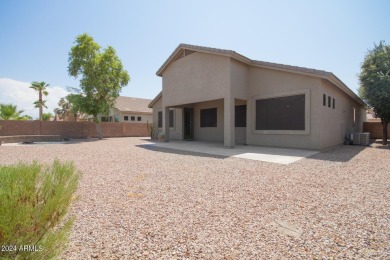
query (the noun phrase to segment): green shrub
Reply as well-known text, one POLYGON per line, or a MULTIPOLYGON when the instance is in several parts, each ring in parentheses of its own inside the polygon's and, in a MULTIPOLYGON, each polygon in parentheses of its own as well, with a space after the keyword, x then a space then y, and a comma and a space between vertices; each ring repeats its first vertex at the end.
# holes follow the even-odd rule
POLYGON ((73 195, 77 188, 78 180, 80 175, 75 170, 73 163, 66 163, 62 164, 56 159, 50 167, 41 165, 35 162, 31 164, 20 163, 12 166, 0 166, 0 247, 0 259, 48 259, 53 258, 61 253, 66 243, 70 228, 73 222, 73 218, 64 219, 69 205, 73 199, 73 195))

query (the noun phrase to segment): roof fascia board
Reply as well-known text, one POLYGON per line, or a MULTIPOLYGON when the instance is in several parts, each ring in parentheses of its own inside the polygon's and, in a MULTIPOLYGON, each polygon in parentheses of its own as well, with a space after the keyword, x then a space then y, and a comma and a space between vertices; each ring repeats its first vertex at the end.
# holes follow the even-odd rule
POLYGON ((152 108, 155 103, 162 97, 162 91, 160 91, 160 93, 149 103, 148 107, 151 108, 152 108))
POLYGON ((327 78, 331 83, 335 85, 351 97, 356 101, 361 104, 361 105, 366 106, 365 102, 359 97, 350 89, 336 76, 332 73, 330 73, 330 74, 327 78))

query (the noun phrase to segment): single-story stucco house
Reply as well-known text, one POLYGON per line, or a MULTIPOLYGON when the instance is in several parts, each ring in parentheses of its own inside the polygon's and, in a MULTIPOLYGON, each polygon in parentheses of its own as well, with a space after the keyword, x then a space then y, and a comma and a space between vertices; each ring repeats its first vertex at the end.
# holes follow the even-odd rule
MULTIPOLYGON (((153 123, 152 109, 148 107, 148 106, 151 101, 150 99, 136 98, 135 97, 119 96, 115 101, 114 107, 109 110, 108 114, 98 115, 99 119, 103 122, 115 122, 138 123, 153 123)), ((94 120, 91 116, 89 120, 94 120)))
POLYGON ((316 149, 323 149, 343 143, 345 135, 354 132, 361 132, 366 113, 364 102, 338 78, 330 72, 306 68, 252 60, 233 51, 184 44, 180 44, 159 69, 156 74, 162 78, 162 90, 148 106, 153 109, 153 121, 158 128, 158 132, 163 134, 165 139, 192 140, 223 142, 225 147, 233 147, 237 144, 241 144, 316 149))

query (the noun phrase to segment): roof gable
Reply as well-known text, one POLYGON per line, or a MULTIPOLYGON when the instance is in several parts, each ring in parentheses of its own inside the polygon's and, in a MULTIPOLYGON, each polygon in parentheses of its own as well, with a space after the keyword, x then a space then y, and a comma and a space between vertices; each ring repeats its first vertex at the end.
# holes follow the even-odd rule
MULTIPOLYGON (((361 99, 338 78, 333 73, 322 70, 319 70, 308 68, 288 65, 268 62, 256 60, 252 60, 234 51, 230 50, 221 49, 185 44, 180 44, 172 53, 159 69, 156 73, 156 75, 162 77, 162 74, 171 63, 181 58, 189 55, 195 52, 210 53, 208 54, 227 56, 251 66, 264 68, 300 74, 327 79, 333 84, 355 100, 359 103, 364 106, 365 104, 361 99)), ((162 94, 160 93, 149 105, 150 108, 157 98, 162 94)))

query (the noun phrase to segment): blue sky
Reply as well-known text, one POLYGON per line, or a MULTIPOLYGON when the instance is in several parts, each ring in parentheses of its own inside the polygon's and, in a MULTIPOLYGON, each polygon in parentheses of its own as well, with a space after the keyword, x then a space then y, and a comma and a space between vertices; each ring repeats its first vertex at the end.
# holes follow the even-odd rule
POLYGON ((110 45, 114 47, 131 77, 130 84, 122 90, 122 95, 152 99, 161 89, 161 78, 154 74, 179 43, 184 43, 233 50, 252 59, 313 68, 332 72, 356 92, 358 85, 357 75, 360 70, 360 65, 367 50, 372 48, 374 43, 383 40, 390 44, 390 1, 227 1, 105 1, 93 0, 41 1, 1 0, 0 5, 0 103, 15 103, 29 114, 36 116, 37 112, 29 102, 36 99, 35 94, 29 90, 24 91, 32 81, 45 81, 51 85, 48 111, 52 110, 67 86, 78 87, 78 81, 69 77, 67 72, 68 54, 77 34, 88 33, 103 47, 110 45), (24 102, 20 101, 20 95, 24 95, 24 102))

